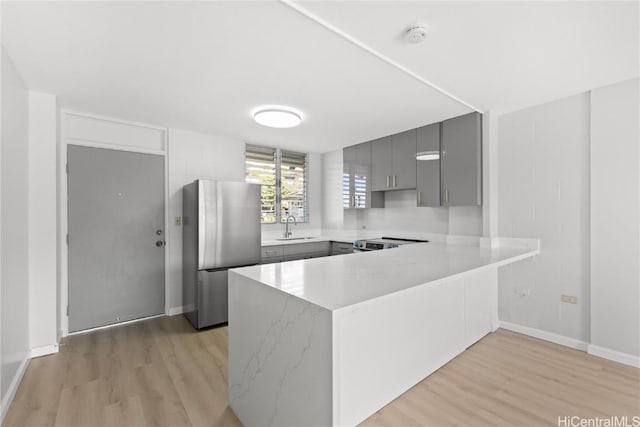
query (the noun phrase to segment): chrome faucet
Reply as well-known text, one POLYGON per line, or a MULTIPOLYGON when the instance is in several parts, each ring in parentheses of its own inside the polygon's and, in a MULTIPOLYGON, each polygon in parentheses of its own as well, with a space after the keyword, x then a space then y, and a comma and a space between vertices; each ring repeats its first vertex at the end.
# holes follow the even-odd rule
POLYGON ((291 236, 293 234, 292 233, 289 228, 289 219, 293 219, 294 225, 297 225, 297 222, 295 217, 289 214, 287 214, 287 216, 285 220, 285 228, 284 237, 287 238, 291 236))

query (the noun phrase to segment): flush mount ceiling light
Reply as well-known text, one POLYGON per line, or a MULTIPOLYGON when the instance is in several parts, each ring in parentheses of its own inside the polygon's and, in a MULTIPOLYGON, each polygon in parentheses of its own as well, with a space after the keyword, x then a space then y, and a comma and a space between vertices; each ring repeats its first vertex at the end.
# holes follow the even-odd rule
POLYGON ((424 161, 429 160, 437 160, 441 157, 439 151, 426 151, 424 152, 418 152, 416 155, 416 160, 424 161))
POLYGON ((289 128, 297 126, 301 123, 302 119, 301 115, 288 109, 282 108, 263 108, 256 111, 253 115, 255 121, 262 125, 275 128, 289 128))

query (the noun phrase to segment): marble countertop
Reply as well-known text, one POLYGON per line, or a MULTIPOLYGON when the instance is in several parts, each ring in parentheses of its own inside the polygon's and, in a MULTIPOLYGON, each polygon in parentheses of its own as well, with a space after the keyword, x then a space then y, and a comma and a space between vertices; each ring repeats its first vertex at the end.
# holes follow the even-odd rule
MULTIPOLYGON (((416 286, 492 265, 498 266, 531 257, 540 253, 536 245, 519 244, 514 238, 515 244, 510 244, 509 239, 502 239, 496 247, 487 247, 436 242, 411 244, 392 249, 357 253, 327 257, 260 265, 235 269, 232 271, 329 310, 337 310, 416 286)), ((326 240, 337 240, 328 235, 317 239, 290 241, 298 243, 326 240)))

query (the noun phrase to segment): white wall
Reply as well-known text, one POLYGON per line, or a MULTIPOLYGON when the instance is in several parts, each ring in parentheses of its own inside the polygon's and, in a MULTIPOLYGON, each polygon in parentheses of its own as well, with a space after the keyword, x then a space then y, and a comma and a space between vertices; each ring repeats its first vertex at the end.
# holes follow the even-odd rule
POLYGON ((57 348, 57 313, 55 301, 57 300, 57 243, 56 228, 57 224, 56 205, 57 194, 56 185, 57 170, 56 165, 56 146, 57 122, 56 99, 53 95, 29 91, 29 166, 29 263, 30 345, 34 355, 49 353, 57 348))
MULTIPOLYGON (((449 208, 443 207, 432 208, 426 207, 416 207, 416 192, 411 190, 404 191, 393 191, 385 193, 385 208, 368 209, 355 211, 356 215, 356 229, 361 230, 384 231, 388 234, 409 232, 416 232, 448 234, 449 222, 449 208)), ((345 217, 352 214, 353 210, 345 211, 345 217)))
POLYGON ((636 79, 591 91, 591 253, 591 345, 589 351, 595 354, 612 351, 632 356, 636 365, 640 364, 640 182, 639 81, 636 79))
POLYGON ((220 136, 208 135, 184 130, 170 129, 168 150, 169 162, 169 227, 168 234, 169 268, 168 305, 170 314, 181 312, 182 308, 182 225, 175 225, 175 217, 182 217, 182 187, 198 178, 234 181, 244 181, 244 156, 245 146, 243 141, 237 139, 220 136))
POLYGON ((19 74, 2 46, 1 53, 1 111, 0 198, 1 221, 0 228, 0 262, 2 267, 0 277, 0 395, 2 402, 0 418, 4 415, 16 389, 28 357, 29 347, 29 293, 28 230, 28 92, 19 74))
POLYGON ((498 167, 499 183, 498 219, 499 235, 503 237, 532 237, 541 239, 541 254, 531 261, 525 261, 501 268, 499 274, 499 306, 500 320, 545 331, 586 342, 589 338, 589 95, 585 93, 550 103, 503 115, 499 119, 498 167), (560 298, 562 294, 578 296, 578 305, 562 303, 560 298))

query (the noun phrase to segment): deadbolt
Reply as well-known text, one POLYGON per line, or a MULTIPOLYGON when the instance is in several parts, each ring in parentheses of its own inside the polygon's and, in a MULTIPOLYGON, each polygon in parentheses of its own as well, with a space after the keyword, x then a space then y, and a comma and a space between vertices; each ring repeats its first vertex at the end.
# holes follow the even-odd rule
POLYGON ((160 229, 159 228, 156 232, 157 235, 162 235, 162 230, 160 229))

